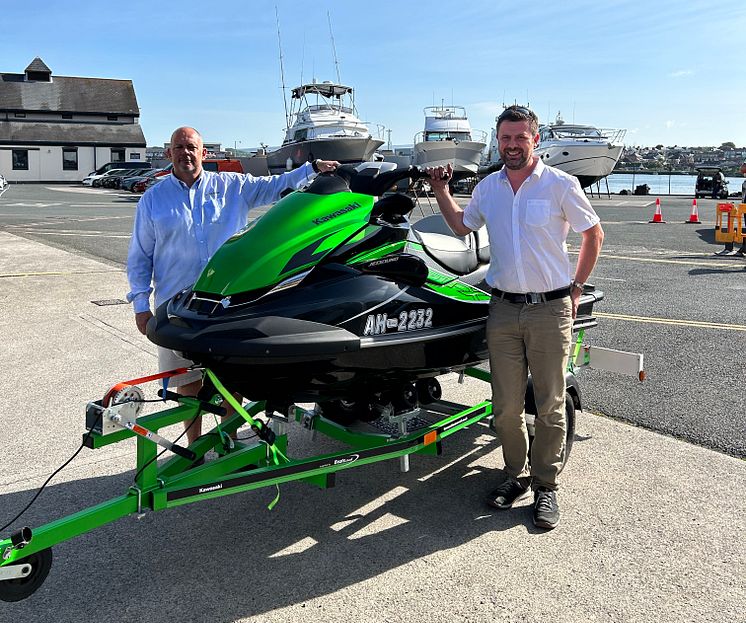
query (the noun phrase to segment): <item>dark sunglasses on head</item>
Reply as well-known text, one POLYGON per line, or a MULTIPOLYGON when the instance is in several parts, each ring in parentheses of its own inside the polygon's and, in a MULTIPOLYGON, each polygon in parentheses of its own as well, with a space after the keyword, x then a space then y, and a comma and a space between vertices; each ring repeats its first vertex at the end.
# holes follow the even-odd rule
POLYGON ((507 108, 502 112, 498 118, 498 123, 506 119, 516 113, 520 115, 525 115, 531 119, 538 120, 536 114, 528 108, 523 106, 514 105, 507 108))

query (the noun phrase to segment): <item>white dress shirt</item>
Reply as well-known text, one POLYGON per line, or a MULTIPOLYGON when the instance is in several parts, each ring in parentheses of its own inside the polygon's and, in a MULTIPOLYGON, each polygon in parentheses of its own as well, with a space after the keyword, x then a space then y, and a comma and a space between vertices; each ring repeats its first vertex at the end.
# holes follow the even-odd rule
POLYGON ((552 167, 546 166, 539 160, 531 174, 515 194, 507 177, 505 168, 488 176, 475 187, 471 200, 465 209, 463 222, 469 229, 476 230, 486 223, 490 241, 490 261, 486 281, 492 287, 511 293, 547 292, 568 286, 572 279, 572 271, 567 251, 566 239, 571 226, 575 232, 585 231, 600 222, 576 178, 552 167))

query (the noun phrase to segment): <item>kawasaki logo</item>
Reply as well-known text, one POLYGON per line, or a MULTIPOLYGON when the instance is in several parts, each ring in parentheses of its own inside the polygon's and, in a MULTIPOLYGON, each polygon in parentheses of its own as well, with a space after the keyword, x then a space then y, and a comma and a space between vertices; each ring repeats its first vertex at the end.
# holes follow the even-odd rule
POLYGON ((201 487, 198 489, 198 493, 205 493, 213 491, 220 490, 224 487, 222 483, 219 483, 211 486, 201 487))
POLYGON ((347 213, 355 209, 360 207, 360 203, 354 202, 345 207, 326 215, 312 220, 313 223, 317 225, 324 223, 347 213))

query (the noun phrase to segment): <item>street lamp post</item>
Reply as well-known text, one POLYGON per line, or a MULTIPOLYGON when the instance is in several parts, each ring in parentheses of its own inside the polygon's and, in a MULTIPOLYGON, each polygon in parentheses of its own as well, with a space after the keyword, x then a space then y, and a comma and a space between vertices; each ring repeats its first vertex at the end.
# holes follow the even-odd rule
POLYGON ((237 151, 237 144, 239 144, 242 142, 239 140, 234 140, 234 156, 236 155, 237 151))

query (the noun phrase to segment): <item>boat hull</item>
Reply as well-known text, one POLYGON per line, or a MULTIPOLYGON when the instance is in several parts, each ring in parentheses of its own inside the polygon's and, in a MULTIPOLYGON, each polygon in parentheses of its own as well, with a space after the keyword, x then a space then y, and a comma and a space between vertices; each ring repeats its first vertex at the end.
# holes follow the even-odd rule
POLYGON ((288 170, 288 160, 292 163, 290 169, 294 169, 309 161, 317 159, 328 160, 335 160, 343 164, 357 163, 371 160, 374 153, 383 143, 383 141, 367 137, 333 137, 313 139, 285 144, 278 149, 267 154, 267 166, 271 174, 279 174, 288 170))
POLYGON ((461 177, 476 175, 480 163, 482 152, 487 144, 474 141, 457 141, 445 140, 443 141, 423 141, 415 144, 414 148, 413 163, 418 166, 429 167, 445 166, 451 162, 454 170, 455 177, 461 177))
POLYGON ((583 188, 587 187, 610 174, 613 170, 621 155, 624 146, 607 144, 591 145, 585 143, 575 144, 552 145, 545 147, 540 146, 536 148, 534 153, 540 158, 545 165, 554 167, 578 178, 580 183, 583 188))

